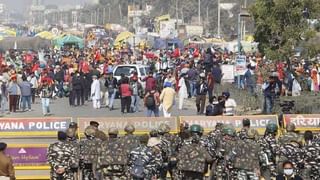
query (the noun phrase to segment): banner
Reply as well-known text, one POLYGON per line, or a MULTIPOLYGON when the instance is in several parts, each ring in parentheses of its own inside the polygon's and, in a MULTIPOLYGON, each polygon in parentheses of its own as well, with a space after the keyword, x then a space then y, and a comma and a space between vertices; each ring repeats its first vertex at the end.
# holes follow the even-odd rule
POLYGON ((20 145, 9 145, 9 146, 6 150, 6 154, 12 158, 15 167, 16 166, 45 166, 48 164, 47 161, 47 145, 22 145, 18 144, 20 145))
POLYGON ((138 134, 148 133, 150 130, 158 128, 160 124, 164 123, 168 124, 171 128, 171 132, 177 132, 179 126, 176 117, 167 118, 161 117, 156 118, 154 117, 127 117, 123 118, 119 117, 116 117, 112 118, 78 118, 78 122, 79 130, 80 133, 83 133, 86 127, 90 125, 90 121, 97 121, 100 125, 99 124, 99 129, 107 133, 107 132, 110 127, 114 127, 118 128, 120 133, 122 134, 124 133, 124 129, 126 125, 131 124, 135 126, 135 133, 138 134))
POLYGON ((257 129, 256 130, 260 133, 258 134, 263 135, 266 127, 269 122, 272 122, 278 125, 278 119, 276 115, 254 115, 250 116, 186 116, 180 117, 180 122, 187 122, 190 126, 193 124, 198 124, 202 126, 204 128, 205 132, 208 132, 214 130, 217 123, 230 124, 232 124, 239 131, 242 127, 242 121, 245 117, 246 118, 250 119, 251 123, 251 128, 257 129))
POLYGON ((56 117, 50 117, 46 118, 1 118, 0 121, 0 136, 24 137, 27 136, 56 136, 57 132, 58 131, 62 131, 67 129, 70 123, 71 121, 72 123, 72 118, 56 117))
POLYGON ((223 82, 233 83, 235 79, 234 66, 235 65, 221 65, 221 69, 223 74, 222 79, 223 82))
POLYGON ((320 130, 320 114, 288 114, 283 116, 285 126, 290 123, 290 122, 295 124, 296 128, 296 130, 320 130))
POLYGON ((237 75, 244 75, 246 71, 246 56, 238 56, 236 59, 236 65, 235 70, 237 75))

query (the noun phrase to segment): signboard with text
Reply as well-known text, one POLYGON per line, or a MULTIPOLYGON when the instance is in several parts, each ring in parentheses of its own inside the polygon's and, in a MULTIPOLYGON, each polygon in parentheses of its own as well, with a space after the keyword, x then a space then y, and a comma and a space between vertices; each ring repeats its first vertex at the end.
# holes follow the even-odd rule
POLYGON ((221 65, 221 69, 223 74, 222 79, 223 82, 233 83, 235 79, 234 66, 235 65, 221 65))
POLYGON ((105 132, 107 132, 110 127, 114 127, 118 128, 120 133, 123 133, 124 129, 126 125, 131 124, 135 126, 135 133, 140 134, 149 132, 150 130, 158 128, 160 124, 164 123, 168 124, 171 128, 172 133, 173 132, 177 132, 179 126, 176 117, 167 118, 161 117, 156 118, 152 117, 129 117, 123 118, 119 117, 116 117, 112 118, 78 118, 78 124, 80 133, 84 132, 85 128, 90 125, 90 121, 97 121, 100 125, 99 124, 99 129, 105 132))
POLYGON ((320 114, 287 114, 283 116, 284 118, 284 122, 285 126, 290 122, 295 124, 296 128, 296 130, 320 130, 320 114))
POLYGON ((236 64, 235 71, 237 75, 244 75, 246 71, 246 56, 238 56, 236 59, 236 64))
POLYGON ((256 129, 259 133, 261 135, 263 135, 266 127, 269 122, 272 122, 278 125, 278 119, 276 115, 255 115, 251 116, 186 116, 180 117, 180 122, 185 122, 189 123, 189 125, 195 124, 199 124, 200 125, 204 128, 205 132, 208 132, 214 130, 217 123, 230 124, 232 124, 239 131, 242 127, 242 120, 245 118, 249 118, 251 121, 251 127, 256 129))
POLYGON ((47 145, 9 145, 9 146, 6 150, 6 154, 11 157, 14 164, 14 166, 43 166, 47 165, 47 145))
POLYGON ((0 136, 10 137, 10 136, 14 137, 37 136, 56 136, 57 132, 58 131, 62 131, 67 129, 71 121, 72 123, 72 118, 57 117, 47 118, 1 118, 0 121, 0 136))

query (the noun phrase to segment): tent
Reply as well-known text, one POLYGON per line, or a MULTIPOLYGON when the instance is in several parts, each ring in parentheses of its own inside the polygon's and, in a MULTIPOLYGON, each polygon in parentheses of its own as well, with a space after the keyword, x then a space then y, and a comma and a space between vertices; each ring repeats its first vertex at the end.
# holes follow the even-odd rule
POLYGON ((57 37, 59 38, 54 39, 54 45, 58 47, 63 47, 65 45, 69 44, 78 46, 79 48, 83 48, 84 46, 84 41, 83 39, 73 35, 66 35, 62 36, 57 37))
POLYGON ((156 39, 153 45, 153 48, 156 49, 168 49, 166 48, 170 49, 170 48, 172 49, 174 45, 174 49, 175 48, 177 47, 181 49, 184 47, 183 43, 180 39, 176 38, 172 39, 163 39, 159 38, 157 39, 156 39))
POLYGON ((34 36, 39 37, 40 37, 44 39, 51 40, 53 40, 56 36, 52 33, 48 31, 43 31, 39 33, 34 36))
POLYGON ((116 38, 114 42, 115 47, 116 46, 120 45, 123 41, 129 39, 129 38, 134 36, 134 34, 130 32, 126 31, 121 33, 116 37, 116 38))

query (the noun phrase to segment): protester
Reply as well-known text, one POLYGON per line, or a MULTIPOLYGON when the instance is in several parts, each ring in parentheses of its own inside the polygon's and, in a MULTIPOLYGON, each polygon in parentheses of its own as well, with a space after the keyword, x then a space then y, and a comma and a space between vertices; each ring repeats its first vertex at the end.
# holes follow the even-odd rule
POLYGON ((230 93, 228 92, 223 92, 222 95, 223 96, 225 97, 225 111, 224 115, 228 116, 232 116, 235 115, 236 111, 237 104, 236 103, 234 99, 230 98, 230 93))
POLYGON ((130 113, 131 102, 131 98, 132 92, 130 88, 129 82, 129 78, 124 78, 126 79, 123 79, 119 88, 119 92, 121 100, 121 111, 124 115, 125 111, 126 108, 126 113, 130 113))
POLYGON ((156 90, 152 90, 148 92, 147 92, 144 98, 144 104, 147 109, 147 113, 146 111, 147 117, 151 117, 153 112, 155 117, 159 117, 159 111, 160 99, 159 94, 156 90))
POLYGON ((11 78, 11 82, 10 80, 8 88, 9 96, 9 108, 10 112, 14 112, 15 113, 17 109, 17 105, 19 100, 19 96, 21 92, 19 87, 17 83, 17 79, 16 75, 13 75, 11 78))
POLYGON ((143 88, 141 84, 138 80, 138 78, 137 76, 133 76, 130 82, 130 89, 132 90, 131 103, 131 111, 132 113, 136 112, 140 112, 139 105, 140 107, 140 97, 143 97, 143 88))
POLYGON ((101 101, 100 103, 101 98, 100 83, 97 76, 95 75, 92 76, 93 80, 93 81, 91 85, 91 97, 93 104, 93 108, 96 109, 100 109, 101 105, 101 101))
POLYGON ((178 109, 181 110, 183 109, 184 99, 188 98, 188 94, 187 87, 185 81, 185 74, 181 74, 179 80, 178 88, 179 88, 178 96, 179 100, 178 109))
POLYGON ((205 74, 203 73, 201 73, 200 76, 200 80, 196 85, 196 101, 197 113, 198 115, 202 115, 204 112, 205 105, 206 99, 206 95, 208 91, 208 85, 205 78, 205 74))
POLYGON ((27 77, 23 76, 22 79, 24 81, 18 84, 20 88, 21 92, 22 106, 22 111, 26 111, 26 103, 28 106, 28 111, 31 111, 31 91, 32 85, 31 83, 27 81, 27 77))
POLYGON ((172 89, 172 84, 169 82, 165 82, 163 91, 161 93, 160 97, 160 101, 162 105, 162 110, 165 118, 166 117, 171 117, 171 114, 173 106, 174 105, 176 92, 172 89))
POLYGON ((50 115, 50 99, 51 99, 53 94, 53 90, 51 86, 49 86, 48 80, 43 80, 42 83, 41 82, 39 89, 40 87, 40 95, 42 107, 42 111, 44 116, 50 115))
POLYGON ((112 73, 108 73, 108 76, 105 82, 105 87, 107 87, 108 94, 107 101, 106 99, 107 107, 111 110, 109 111, 113 110, 114 106, 113 103, 114 105, 114 100, 116 95, 117 85, 118 83, 116 78, 114 78, 112 73))

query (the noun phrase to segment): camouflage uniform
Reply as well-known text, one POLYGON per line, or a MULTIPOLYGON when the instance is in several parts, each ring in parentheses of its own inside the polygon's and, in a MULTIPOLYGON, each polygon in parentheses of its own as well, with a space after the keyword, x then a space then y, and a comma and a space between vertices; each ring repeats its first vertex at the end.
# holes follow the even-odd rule
POLYGON ((213 159, 212 158, 205 148, 200 145, 199 137, 192 136, 192 144, 186 144, 182 146, 177 157, 178 162, 177 166, 180 171, 181 171, 183 180, 203 180, 204 175, 207 171, 208 163, 211 163, 213 159))
POLYGON ((71 163, 75 165, 71 170, 74 172, 75 179, 78 179, 79 159, 80 161, 80 148, 79 141, 77 137, 76 130, 72 128, 68 128, 66 134, 67 132, 67 137, 66 142, 69 143, 72 148, 73 153, 75 157, 74 161, 71 163))
POLYGON ((234 166, 237 170, 238 174, 237 173, 237 178, 240 180, 248 180, 246 179, 254 180, 258 180, 260 175, 256 173, 260 171, 259 165, 260 167, 260 161, 262 152, 260 146, 256 141, 255 138, 257 137, 258 133, 253 129, 249 129, 246 134, 245 139, 239 142, 239 146, 235 160, 235 162, 234 166))
POLYGON ((277 173, 276 170, 276 157, 278 149, 279 148, 275 136, 271 134, 268 134, 258 140, 258 144, 259 143, 263 153, 264 159, 262 162, 261 167, 261 172, 263 177, 267 180, 268 180, 272 177, 275 177, 277 173))
POLYGON ((242 128, 237 134, 237 135, 239 138, 239 139, 243 140, 247 138, 247 135, 249 128, 242 128))
POLYGON ((302 173, 305 180, 315 180, 320 179, 320 145, 314 141, 310 141, 306 142, 303 148, 304 154, 304 163, 305 161, 304 168, 303 173, 302 173))
POLYGON ((74 171, 72 171, 72 167, 76 167, 79 165, 74 163, 77 162, 77 158, 75 155, 73 147, 70 143, 64 141, 60 141, 55 143, 54 143, 49 146, 48 151, 47 158, 49 163, 51 167, 50 175, 52 180, 74 180, 74 171), (64 168, 66 172, 61 175, 58 175, 55 171, 59 168, 64 168))
POLYGON ((282 145, 281 145, 278 153, 279 157, 278 166, 278 171, 279 173, 283 172, 283 167, 282 169, 283 162, 290 160, 293 164, 296 171, 296 173, 300 175, 300 168, 302 168, 303 162, 304 153, 300 146, 298 142, 296 142, 292 141, 292 142, 282 145))
POLYGON ((161 167, 161 162, 155 158, 160 158, 154 155, 152 148, 148 147, 144 145, 139 145, 139 146, 135 148, 131 151, 129 155, 128 166, 128 170, 130 175, 130 179, 144 180, 149 180, 157 174, 157 170, 161 167), (134 173, 136 169, 143 171, 141 177, 134 177, 134 173))
POLYGON ((139 146, 140 143, 138 137, 132 134, 127 134, 120 139, 124 142, 121 142, 126 145, 127 154, 128 154, 134 149, 139 146))
POLYGON ((279 143, 282 145, 288 143, 290 143, 292 141, 296 141, 300 140, 300 138, 299 134, 295 132, 295 124, 291 123, 289 123, 288 125, 287 123, 286 130, 287 131, 284 135, 279 138, 279 143))
MULTIPOLYGON (((126 167, 128 158, 126 153, 127 151, 125 148, 126 146, 121 139, 116 136, 112 137, 109 137, 108 141, 103 142, 100 148, 98 148, 98 152, 99 156, 98 158, 97 169, 101 175, 103 180, 123 180, 127 179, 126 174, 126 167)), ((109 131, 109 136, 112 135, 117 135, 118 133, 118 129, 114 128, 110 128, 109 131)))
POLYGON ((164 166, 160 174, 160 178, 165 179, 168 171, 173 179, 176 179, 179 173, 177 172, 175 167, 169 162, 172 161, 176 161, 176 154, 178 147, 179 142, 179 138, 176 136, 169 133, 170 129, 168 125, 164 124, 161 124, 159 128, 160 138, 160 144, 162 157, 164 162, 163 166, 164 166))
POLYGON ((102 142, 101 140, 97 139, 96 139, 94 135, 96 131, 89 126, 85 131, 86 139, 81 140, 80 143, 80 169, 82 173, 82 180, 92 180, 97 177, 96 170, 98 158, 98 149, 102 142), (93 130, 91 133, 87 131, 91 130, 93 130))

